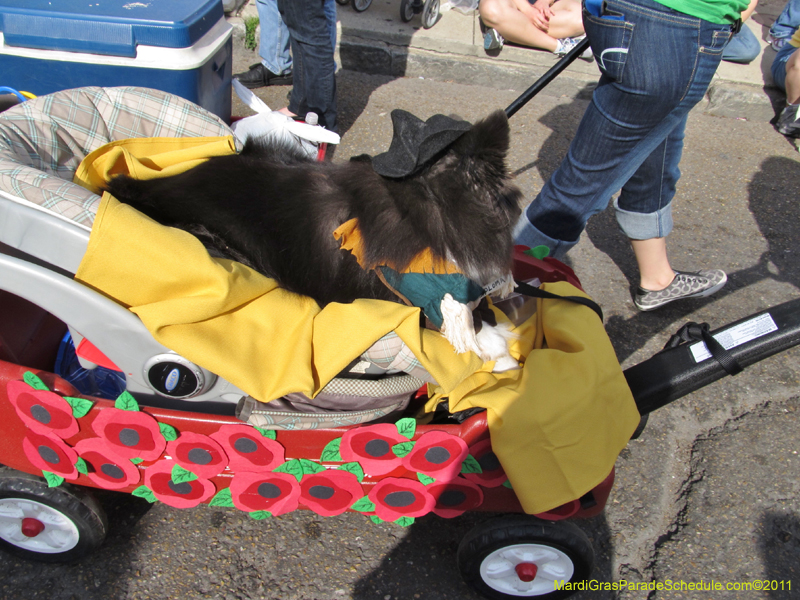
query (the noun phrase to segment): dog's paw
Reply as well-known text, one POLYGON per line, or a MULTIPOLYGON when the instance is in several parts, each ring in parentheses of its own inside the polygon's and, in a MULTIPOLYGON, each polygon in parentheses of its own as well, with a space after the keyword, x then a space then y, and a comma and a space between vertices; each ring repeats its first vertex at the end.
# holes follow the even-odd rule
POLYGON ((441 333, 450 343, 458 354, 470 351, 480 354, 473 323, 472 312, 468 306, 457 301, 448 293, 444 295, 440 305, 443 321, 441 329, 441 333))
POLYGON ((476 337, 477 344, 479 348, 479 354, 485 362, 495 361, 493 372, 502 372, 521 368, 519 364, 511 355, 509 351, 508 344, 509 340, 518 338, 511 330, 511 325, 502 322, 494 327, 484 322, 476 337))

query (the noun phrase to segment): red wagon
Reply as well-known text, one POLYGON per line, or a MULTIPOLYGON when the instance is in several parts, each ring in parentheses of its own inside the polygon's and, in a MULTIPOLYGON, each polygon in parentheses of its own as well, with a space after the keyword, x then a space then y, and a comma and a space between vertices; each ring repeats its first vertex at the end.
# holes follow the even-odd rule
MULTIPOLYGON (((369 365, 336 379, 341 385, 361 383, 387 401, 364 409, 308 412, 295 403, 267 409, 229 381, 159 344, 135 314, 72 278, 87 248, 91 220, 100 199, 70 181, 82 157, 117 136, 195 136, 226 135, 225 123, 181 100, 148 90, 90 88, 61 92, 15 108, 0 117, 0 364, 0 509, 0 547, 24 557, 51 562, 74 561, 101 546, 108 526, 101 506, 91 495, 91 488, 116 490, 184 509, 204 503, 237 508, 257 519, 280 515, 302 507, 327 517, 355 510, 374 520, 407 524, 430 511, 446 519, 471 510, 505 514, 478 525, 461 543, 457 557, 464 579, 487 598, 564 597, 554 582, 578 582, 590 577, 594 554, 588 538, 568 519, 595 516, 602 511, 614 482, 613 470, 602 473, 596 485, 554 508, 532 515, 526 514, 493 449, 486 410, 441 411, 417 420, 430 388, 407 371, 380 377, 364 377, 369 365), (80 116, 117 110, 100 128, 80 123, 80 116), (93 387, 80 392, 84 375, 93 387), (128 109, 118 110, 125 95, 128 109), (89 103, 86 114, 75 108, 89 103)), ((796 301, 763 312, 715 331, 689 326, 684 340, 623 374, 642 415, 749 364, 800 342, 800 303, 796 301), (711 351, 708 357, 700 357, 698 345, 711 351), (734 345, 714 340, 736 338, 734 345)), ((557 261, 536 259, 518 249, 515 258, 516 279, 579 284, 571 270, 557 261)), ((371 392, 347 390, 349 395, 367 398, 371 392)))

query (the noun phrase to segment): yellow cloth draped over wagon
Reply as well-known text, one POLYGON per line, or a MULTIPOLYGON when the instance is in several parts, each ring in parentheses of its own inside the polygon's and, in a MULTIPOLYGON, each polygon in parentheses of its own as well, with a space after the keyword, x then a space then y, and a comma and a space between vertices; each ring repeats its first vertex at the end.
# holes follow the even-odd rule
MULTIPOLYGON (((198 240, 186 232, 161 225, 105 193, 95 219, 87 251, 75 278, 134 311, 159 342, 234 384, 258 400, 266 402, 296 391, 311 397, 381 336, 394 330, 436 380, 427 409, 446 397, 453 412, 475 407, 486 408, 492 445, 526 513, 540 513, 580 497, 605 479, 640 419, 605 329, 593 310, 566 301, 538 299, 538 312, 515 331, 521 335, 510 350, 525 365, 520 370, 494 374, 474 353, 457 354, 439 332, 419 328, 419 308, 378 300, 358 300, 350 304, 331 304, 322 309, 312 300, 279 288, 276 282, 235 261, 212 258, 198 240)), ((116 143, 106 152, 97 150, 84 161, 76 179, 95 185, 103 173, 135 172, 137 177, 156 177, 165 169, 175 173, 176 165, 164 163, 165 152, 172 152, 188 165, 219 152, 220 144, 234 151, 231 139, 187 139, 178 153, 173 138, 161 153, 155 140, 144 145, 148 153, 161 157, 156 161, 141 158, 116 143)), ((562 295, 583 295, 565 281, 542 285, 547 291, 562 295)))

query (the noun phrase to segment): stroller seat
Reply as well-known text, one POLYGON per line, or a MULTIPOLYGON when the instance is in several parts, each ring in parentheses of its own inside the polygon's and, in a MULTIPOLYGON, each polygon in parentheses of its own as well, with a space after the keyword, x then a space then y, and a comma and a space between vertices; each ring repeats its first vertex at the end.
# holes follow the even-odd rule
MULTIPOLYGON (((155 90, 129 87, 113 88, 90 87, 63 91, 24 102, 0 115, 0 270, 3 274, 0 289, 36 304, 68 325, 83 368, 110 365, 125 373, 127 390, 135 394, 196 402, 217 402, 248 407, 242 417, 271 410, 278 416, 270 418, 271 428, 302 428, 354 423, 340 403, 351 400, 364 421, 382 417, 404 407, 413 392, 426 382, 391 366, 404 347, 382 339, 372 350, 377 359, 354 359, 352 371, 365 379, 361 385, 358 378, 344 386, 333 381, 328 394, 320 393, 319 411, 308 397, 287 397, 278 402, 254 407, 246 392, 199 365, 193 364, 156 341, 133 312, 72 279, 87 249, 90 233, 101 198, 72 181, 79 164, 89 153, 110 142, 137 137, 211 137, 232 135, 231 129, 217 117, 183 98, 155 90), (373 374, 389 373, 395 381, 388 385, 376 385, 373 374), (374 413, 364 408, 375 395, 386 395, 374 413), (172 374, 183 382, 175 388, 167 389, 165 381, 172 374), (386 356, 387 342, 395 349, 393 355, 386 356), (295 411, 307 415, 299 420, 290 416, 295 411)), ((426 378, 417 362, 405 370, 426 378)))

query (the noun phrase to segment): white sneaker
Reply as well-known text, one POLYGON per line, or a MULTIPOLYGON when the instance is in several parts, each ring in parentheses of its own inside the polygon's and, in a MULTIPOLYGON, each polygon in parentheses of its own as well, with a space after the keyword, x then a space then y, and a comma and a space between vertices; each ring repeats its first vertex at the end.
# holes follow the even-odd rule
MULTIPOLYGON (((586 37, 585 34, 580 36, 569 38, 565 38, 557 40, 557 47, 554 53, 558 56, 563 56, 567 54, 582 40, 586 37)), ((589 46, 580 56, 580 58, 591 61, 593 58, 593 54, 591 49, 589 46)))

